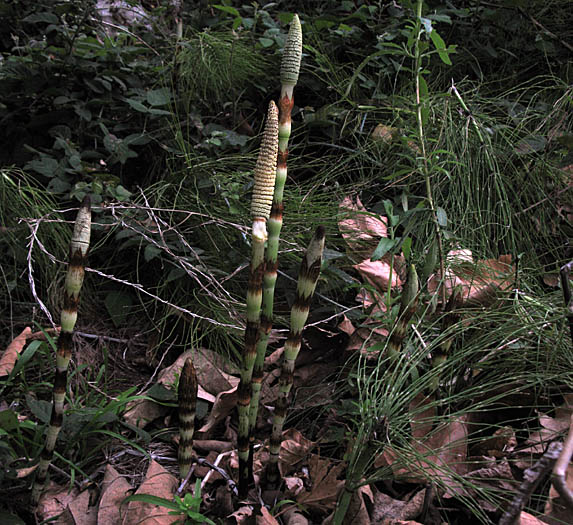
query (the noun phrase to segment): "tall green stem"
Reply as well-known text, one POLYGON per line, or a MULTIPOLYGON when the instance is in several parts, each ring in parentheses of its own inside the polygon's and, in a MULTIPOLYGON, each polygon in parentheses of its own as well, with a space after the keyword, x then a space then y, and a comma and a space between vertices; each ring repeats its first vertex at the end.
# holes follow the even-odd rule
POLYGON ((295 300, 291 310, 291 322, 289 335, 285 344, 281 372, 279 380, 279 394, 275 404, 272 434, 270 441, 270 456, 266 471, 266 480, 269 487, 275 487, 279 478, 278 462, 280 448, 282 440, 282 433, 288 406, 288 397, 293 385, 295 361, 300 350, 302 338, 302 332, 308 317, 311 302, 320 272, 325 240, 325 231, 323 227, 319 226, 310 242, 300 267, 295 300))
POLYGON ((238 413, 239 417, 238 440, 239 470, 239 496, 244 499, 247 495, 249 480, 249 408, 251 399, 252 379, 260 321, 260 312, 262 300, 262 284, 265 264, 264 257, 264 248, 267 237, 266 223, 269 216, 272 203, 276 171, 278 147, 278 109, 272 100, 269 105, 268 114, 260 150, 255 169, 255 180, 251 210, 253 219, 252 234, 252 253, 246 302, 247 308, 245 338, 241 379, 238 390, 238 413))
POLYGON ((278 160, 272 206, 268 223, 268 240, 265 261, 265 272, 263 280, 263 290, 260 332, 252 378, 252 394, 249 418, 250 433, 251 437, 256 423, 259 403, 264 363, 269 337, 272 328, 273 316, 274 293, 277 278, 279 241, 283 220, 283 193, 287 175, 288 144, 291 132, 291 112, 294 105, 293 90, 299 75, 302 51, 302 31, 299 17, 295 14, 291 24, 285 46, 281 68, 281 94, 279 102, 278 149, 278 160))
POLYGON ((48 468, 53 459, 56 441, 62 426, 63 418, 63 410, 67 385, 67 372, 72 353, 74 328, 76 323, 81 288, 83 283, 85 262, 90 243, 91 227, 91 210, 89 197, 85 197, 78 212, 70 244, 69 264, 64 286, 64 304, 61 314, 61 330, 57 341, 56 360, 56 367, 53 391, 53 403, 50 422, 46 435, 45 445, 41 455, 32 492, 32 502, 36 506, 46 486, 48 468))
MULTIPOLYGON (((425 144, 424 123, 422 109, 421 85, 424 81, 422 77, 422 54, 420 50, 420 41, 422 29, 422 10, 423 0, 418 0, 416 6, 416 24, 415 28, 416 36, 414 46, 414 68, 416 87, 416 114, 418 139, 421 150, 422 158, 422 169, 426 187, 426 196, 431 213, 437 242, 441 279, 445 279, 445 268, 442 237, 433 196, 429 169, 425 144)), ((444 308, 446 303, 446 293, 445 286, 441 285, 442 303, 442 308, 444 308)))

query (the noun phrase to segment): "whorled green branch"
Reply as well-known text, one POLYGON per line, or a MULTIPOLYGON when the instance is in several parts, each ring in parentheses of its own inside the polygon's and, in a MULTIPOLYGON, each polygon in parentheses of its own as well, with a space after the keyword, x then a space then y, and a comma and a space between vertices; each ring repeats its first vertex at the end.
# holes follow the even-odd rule
POLYGON ((252 252, 246 302, 247 309, 244 352, 241 373, 241 379, 238 390, 238 414, 239 418, 238 439, 239 471, 239 495, 242 499, 247 496, 249 479, 248 465, 249 449, 249 409, 251 398, 251 384, 260 320, 260 312, 262 300, 262 283, 264 271, 264 245, 267 238, 266 224, 271 209, 276 172, 278 145, 278 110, 275 103, 271 101, 269 108, 261 146, 254 173, 255 179, 252 201, 251 212, 253 218, 252 237, 252 252))
POLYGON ((57 341, 56 360, 56 367, 53 391, 53 404, 49 426, 47 430, 45 443, 36 473, 36 477, 32 492, 32 501, 35 506, 38 502, 46 485, 48 468, 53 459, 56 441, 62 426, 63 418, 63 409, 67 384, 67 372, 72 353, 73 333, 76 322, 81 288, 83 283, 86 258, 90 243, 91 229, 91 209, 89 197, 85 197, 78 212, 70 244, 69 264, 64 286, 64 304, 61 314, 61 330, 57 341))
POLYGON ((270 441, 270 455, 265 474, 268 488, 275 488, 279 479, 279 471, 278 467, 279 453, 282 440, 282 434, 288 406, 288 398, 293 384, 295 362, 301 347, 302 333, 309 314, 310 305, 316 286, 319 277, 325 241, 325 231, 323 227, 319 226, 310 242, 300 267, 295 300, 291 310, 291 321, 289 335, 285 344, 279 384, 279 393, 275 404, 272 433, 270 441))

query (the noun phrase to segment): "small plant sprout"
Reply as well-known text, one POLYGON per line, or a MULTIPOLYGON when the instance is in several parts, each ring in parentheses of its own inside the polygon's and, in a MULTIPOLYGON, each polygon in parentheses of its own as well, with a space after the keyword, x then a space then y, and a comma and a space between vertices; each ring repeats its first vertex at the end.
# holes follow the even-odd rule
POLYGON ((178 407, 180 442, 179 440, 178 460, 181 479, 185 479, 190 469, 192 462, 192 454, 194 427, 197 399, 198 385, 195 368, 190 357, 185 362, 180 375, 178 389, 178 407))
POLYGON ((64 304, 61 314, 61 330, 57 343, 56 367, 53 391, 53 403, 50 422, 46 435, 46 440, 40 459, 32 492, 32 500, 34 507, 38 503, 46 484, 48 468, 53 459, 56 441, 62 426, 63 418, 63 409, 67 385, 67 373, 72 351, 74 329, 76 322, 81 288, 83 283, 86 258, 90 243, 91 225, 91 207, 89 197, 85 197, 78 212, 70 244, 69 264, 64 287, 64 304))
POLYGON ((269 217, 272 203, 276 172, 278 145, 278 109, 272 100, 269 105, 267 118, 261 146, 254 173, 255 179, 251 210, 253 220, 252 231, 252 253, 246 302, 247 308, 247 319, 245 333, 245 342, 240 384, 238 390, 238 412, 239 418, 238 441, 239 467, 239 496, 244 499, 248 493, 249 474, 248 470, 249 446, 249 409, 251 398, 251 384, 260 320, 260 312, 262 300, 262 285, 265 262, 264 257, 264 248, 267 237, 266 221, 269 217))
POLYGON ((270 442, 270 457, 266 469, 266 478, 269 488, 275 487, 279 479, 278 463, 280 446, 282 441, 282 432, 288 406, 288 397, 293 385, 295 361, 301 348, 302 332, 308 317, 310 305, 316 286, 320 272, 325 241, 325 231, 323 227, 319 226, 310 242, 300 267, 295 300, 291 310, 290 330, 284 349, 283 359, 279 383, 279 394, 275 404, 272 434, 270 442))
POLYGON ((263 292, 259 336, 255 363, 252 378, 252 394, 249 417, 250 435, 252 439, 257 416, 263 372, 263 367, 270 333, 272 328, 273 316, 274 292, 277 278, 279 241, 283 220, 283 193, 287 175, 288 144, 291 131, 291 112, 294 104, 293 89, 297 82, 299 74, 302 54, 302 31, 299 16, 295 14, 291 24, 283 54, 280 77, 281 81, 281 95, 279 101, 278 146, 278 159, 272 206, 268 223, 268 241, 265 256, 265 271, 263 281, 263 292))

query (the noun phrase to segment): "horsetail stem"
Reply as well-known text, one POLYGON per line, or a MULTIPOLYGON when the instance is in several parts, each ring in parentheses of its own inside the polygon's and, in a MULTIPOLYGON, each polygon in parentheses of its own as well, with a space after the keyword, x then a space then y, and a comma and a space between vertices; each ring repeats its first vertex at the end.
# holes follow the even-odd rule
POLYGON ((181 480, 186 478, 192 463, 192 454, 194 427, 198 388, 196 373, 191 358, 187 358, 182 369, 179 381, 178 390, 178 409, 180 441, 179 440, 178 461, 181 480))
POLYGON ((411 264, 408 270, 407 280, 405 284, 402 292, 399 312, 396 322, 389 339, 388 346, 388 355, 392 358, 398 357, 402 347, 403 342, 405 338, 409 321, 417 310, 419 285, 418 284, 418 278, 415 266, 411 264))
POLYGON ((90 242, 91 226, 91 216, 90 199, 86 195, 79 209, 70 243, 69 264, 64 286, 64 303, 61 315, 61 330, 57 341, 55 377, 53 391, 53 404, 49 426, 47 430, 44 448, 41 454, 34 485, 32 492, 32 501, 35 506, 38 502, 46 485, 47 474, 49 466, 52 462, 57 438, 62 426, 63 418, 63 409, 67 384, 67 371, 72 352, 72 340, 74 328, 77 318, 77 311, 79 303, 80 293, 84 277, 84 267, 90 242))
POLYGON ((291 322, 289 335, 285 344, 281 372, 279 380, 279 394, 275 404, 272 434, 270 441, 270 455, 266 473, 266 479, 270 488, 276 486, 279 477, 278 462, 283 430, 288 404, 288 397, 293 384, 295 361, 300 350, 303 329, 308 317, 310 305, 320 272, 325 240, 325 231, 323 227, 319 226, 310 242, 300 267, 295 300, 291 310, 291 322))
POLYGON ((251 213, 253 218, 252 239, 252 253, 246 303, 247 308, 244 352, 241 374, 241 379, 238 390, 238 413, 239 417, 238 440, 239 470, 239 496, 244 499, 248 493, 249 473, 248 465, 249 451, 249 407, 251 399, 251 382, 256 353, 262 298, 262 285, 264 269, 264 244, 267 238, 266 223, 270 213, 275 179, 278 147, 278 109, 272 100, 269 105, 267 120, 260 150, 255 169, 255 183, 252 200, 251 213))
POLYGON ((268 225, 268 240, 265 258, 265 272, 263 280, 263 293, 259 335, 255 362, 252 377, 252 387, 249 420, 249 432, 251 436, 254 430, 258 411, 264 363, 269 337, 272 328, 273 316, 274 293, 278 268, 278 255, 280 232, 282 227, 284 206, 283 201, 284 186, 287 178, 288 143, 291 131, 291 112, 294 104, 293 89, 297 82, 299 74, 302 52, 302 32, 299 17, 295 14, 290 27, 284 50, 281 66, 281 96, 279 102, 280 114, 278 128, 279 148, 273 199, 268 225))

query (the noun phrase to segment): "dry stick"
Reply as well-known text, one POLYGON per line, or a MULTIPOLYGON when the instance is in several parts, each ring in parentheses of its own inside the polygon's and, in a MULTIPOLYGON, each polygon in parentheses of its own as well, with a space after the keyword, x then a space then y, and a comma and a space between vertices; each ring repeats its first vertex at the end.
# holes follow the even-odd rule
POLYGON ((196 372, 191 358, 187 358, 182 369, 179 381, 178 390, 178 410, 180 439, 178 453, 178 461, 181 480, 186 478, 192 463, 192 457, 193 439, 198 387, 196 372))
POLYGON ((557 491, 570 511, 573 513, 573 493, 567 485, 566 478, 567 469, 573 454, 573 413, 570 418, 570 425, 568 434, 561 453, 553 469, 552 480, 554 487, 557 491))
POLYGON ((320 272, 325 240, 325 231, 323 227, 319 226, 311 240, 301 264, 295 299, 291 312, 291 319, 289 336, 285 344, 281 372, 279 380, 279 393, 275 404, 272 434, 270 441, 270 457, 266 469, 266 479, 269 489, 276 488, 279 478, 278 462, 283 430, 288 404, 288 397, 293 384, 295 362, 301 346, 302 332, 308 317, 310 305, 320 272))
POLYGON ((262 306, 257 353, 252 376, 252 395, 249 413, 250 454, 249 471, 249 477, 252 477, 252 457, 253 435, 258 411, 264 363, 269 337, 272 328, 273 316, 274 291, 277 278, 279 239, 283 221, 283 193, 287 175, 288 143, 291 131, 291 113, 294 103, 293 90, 298 80, 302 53, 302 32, 299 17, 295 14, 291 24, 284 50, 281 66, 281 95, 279 100, 278 149, 278 159, 273 199, 268 226, 268 240, 265 258, 265 272, 263 280, 263 291, 262 306))
POLYGON ((90 243, 91 225, 91 219, 90 198, 86 197, 79 208, 70 244, 69 265, 65 281, 64 305, 61 314, 61 330, 57 341, 56 366, 53 394, 53 404, 49 427, 47 431, 45 445, 41 455, 32 492, 32 502, 36 506, 46 485, 47 472, 53 458, 56 441, 62 426, 63 418, 63 408, 67 384, 67 372, 72 352, 72 339, 77 316, 80 293, 84 277, 84 270, 86 258, 90 243))
POLYGON ((268 113, 261 146, 255 169, 255 180, 252 199, 251 214, 253 218, 252 235, 252 253, 246 302, 247 308, 247 319, 245 333, 245 342, 240 384, 238 390, 238 414, 239 418, 238 435, 239 477, 239 496, 242 500, 247 496, 249 480, 249 409, 251 398, 251 385, 260 321, 260 311, 262 300, 262 284, 265 264, 264 257, 264 246, 267 239, 266 223, 269 216, 273 198, 278 148, 278 109, 272 100, 269 105, 268 113))
POLYGON ((499 525, 515 525, 521 511, 524 507, 539 484, 551 470, 562 450, 562 444, 559 442, 552 442, 541 458, 530 468, 524 470, 524 478, 518 489, 515 497, 500 519, 499 525))

